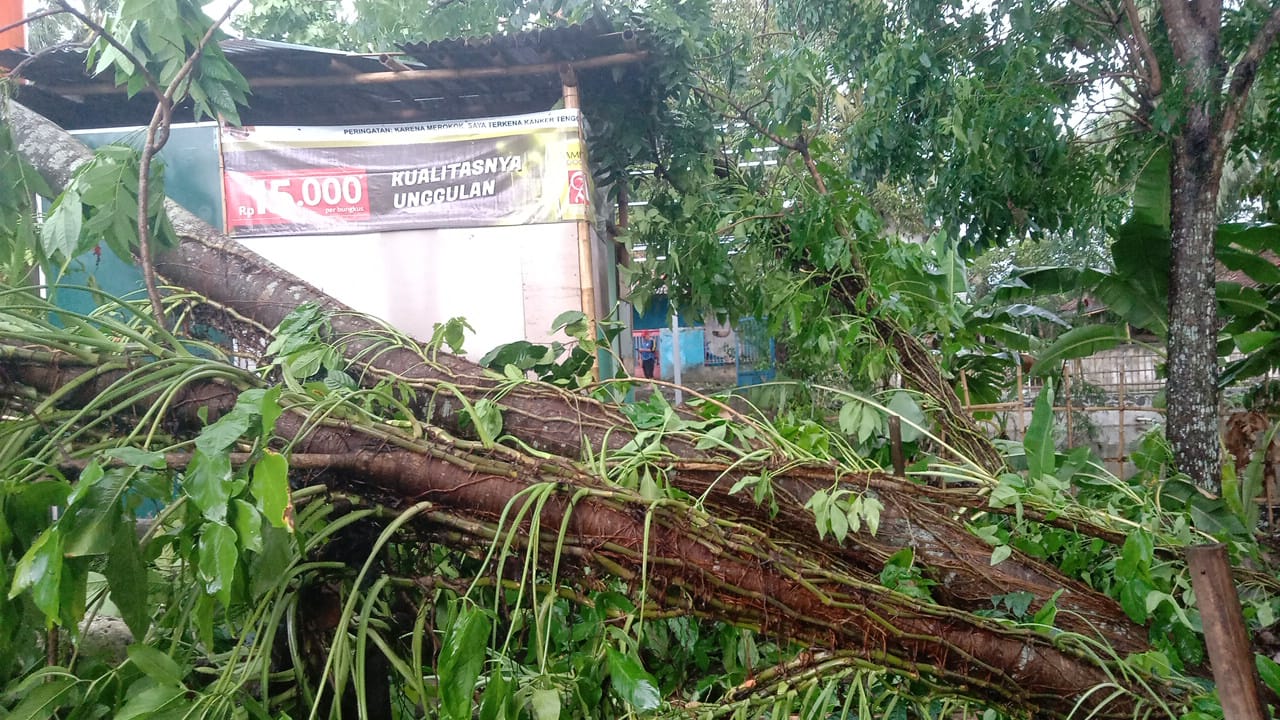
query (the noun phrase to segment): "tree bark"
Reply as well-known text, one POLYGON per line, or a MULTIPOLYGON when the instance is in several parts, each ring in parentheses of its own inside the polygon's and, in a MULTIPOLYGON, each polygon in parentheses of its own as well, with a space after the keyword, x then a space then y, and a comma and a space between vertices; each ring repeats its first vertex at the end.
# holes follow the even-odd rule
POLYGON ((1218 414, 1214 235, 1217 222, 1216 212, 1223 158, 1229 138, 1222 135, 1220 127, 1226 66, 1222 63, 1220 42, 1222 6, 1217 0, 1165 0, 1163 4, 1169 38, 1183 74, 1183 97, 1174 101, 1186 104, 1182 124, 1174 131, 1171 170, 1171 259, 1169 293, 1169 332, 1166 434, 1173 450, 1175 466, 1204 489, 1215 491, 1220 487, 1218 414))
POLYGON ((1220 487, 1219 468, 1218 378, 1214 248, 1218 182, 1211 158, 1217 154, 1201 128, 1175 139, 1171 170, 1172 177, 1171 258, 1169 293, 1169 332, 1166 434, 1173 450, 1175 467, 1203 488, 1216 493, 1220 487))
MULTIPOLYGON (((1058 590, 1059 627, 1103 640, 1122 654, 1147 650, 1146 631, 1129 620, 1113 600, 1019 552, 993 568, 988 562, 992 548, 956 520, 956 508, 984 508, 985 499, 969 490, 936 491, 878 472, 853 473, 833 464, 797 463, 780 450, 757 443, 755 448, 768 450, 768 457, 748 464, 696 448, 696 438, 672 432, 662 442, 675 459, 662 469, 669 483, 696 497, 706 496, 706 506, 719 515, 767 529, 776 541, 794 543, 878 577, 887 559, 903 547, 912 547, 925 575, 939 584, 934 593, 940 603, 965 611, 989 610, 992 597, 1016 590, 1032 593, 1035 607, 1043 606, 1058 590), (838 481, 854 492, 872 492, 884 504, 878 534, 854 533, 843 546, 818 535, 813 513, 804 506, 817 490, 829 489, 838 481), (752 473, 771 476, 778 512, 728 491, 739 478, 752 473)), ((173 226, 184 242, 158 259, 158 272, 169 281, 192 290, 262 326, 273 328, 300 303, 313 302, 333 312, 332 327, 366 383, 390 377, 419 389, 420 417, 456 434, 463 433, 461 408, 454 389, 475 400, 487 396, 501 407, 504 431, 531 447, 573 460, 617 450, 635 437, 635 427, 617 408, 547 385, 528 383, 502 392, 495 377, 463 359, 443 353, 433 356, 419 348, 385 344, 385 329, 222 235, 171 201, 168 208, 173 226)), ((71 168, 89 157, 89 151, 53 124, 13 102, 10 117, 21 152, 57 190, 71 178, 71 168)), ((931 358, 911 356, 913 362, 931 362, 931 358)))
MULTIPOLYGON (((792 462, 781 450, 756 443, 768 456, 751 464, 697 449, 693 437, 672 433, 663 439, 673 458, 657 467, 671 485, 706 500, 704 505, 718 520, 751 529, 751 542, 768 549, 768 561, 738 567, 738 573, 811 566, 820 578, 838 568, 842 578, 859 578, 852 588, 842 586, 795 596, 788 572, 755 579, 748 595, 763 604, 742 615, 742 599, 707 596, 700 611, 829 647, 847 648, 850 638, 824 643, 824 639, 871 633, 887 666, 916 657, 928 646, 950 684, 972 673, 953 662, 992 665, 1003 679, 1037 694, 1072 696, 1050 676, 1029 680, 1020 649, 1029 641, 1021 634, 1011 643, 979 641, 967 612, 990 609, 992 596, 1020 590, 1031 593, 1038 608, 1058 591, 1058 628, 1103 641, 1122 656, 1147 649, 1144 629, 1129 621, 1114 601, 1018 552, 994 567, 988 563, 992 548, 955 520, 956 507, 984 507, 984 499, 968 490, 938 491, 879 473, 852 473, 833 464, 792 462), (923 574, 938 583, 928 611, 944 618, 902 631, 898 609, 888 615, 895 630, 877 630, 849 614, 888 591, 875 587, 886 558, 903 547, 912 547, 923 574), (837 484, 879 499, 884 505, 878 534, 854 533, 842 545, 818 536, 812 512, 803 506, 815 491, 837 484), (777 513, 727 489, 746 473, 771 476, 777 513), (930 645, 926 637, 948 637, 945 648, 930 645), (966 641, 947 629, 957 622, 966 641)), ((505 432, 532 448, 557 455, 548 461, 593 488, 600 484, 572 465, 589 449, 594 458, 635 438, 635 429, 618 409, 551 386, 531 383, 501 390, 495 377, 459 357, 427 352, 417 346, 387 344, 377 333, 384 329, 219 234, 172 203, 169 213, 183 244, 159 258, 158 269, 168 280, 199 293, 253 323, 273 328, 298 304, 314 301, 335 314, 332 323, 338 339, 366 382, 392 377, 418 389, 420 417, 455 435, 463 430, 455 390, 475 400, 486 396, 501 405, 505 432)), ((492 507, 465 491, 451 465, 396 453, 384 442, 370 446, 353 432, 308 439, 298 452, 350 455, 341 482, 373 483, 393 503, 448 496, 451 511, 473 523, 491 516, 492 507)), ((13 103, 10 116, 21 151, 55 188, 63 187, 89 151, 44 120, 13 103)), ((685 535, 667 540, 676 568, 666 583, 671 588, 718 587, 725 579, 702 566, 690 577, 676 560, 695 552, 685 535)), ((530 458, 500 446, 491 451, 505 458, 522 457, 503 478, 533 463, 530 458)), ((486 478, 497 498, 510 497, 520 486, 486 478)), ((671 517, 669 533, 689 528, 689 517, 671 517)), ((612 532, 616 519, 602 527, 572 526, 584 533, 612 532)), ((1052 677, 1068 671, 1057 659, 1043 662, 1052 677)), ((1071 670, 1076 693, 1087 685, 1077 668, 1071 670)), ((572 542, 594 548, 589 535, 574 535, 572 542)))
MULTIPOLYGON (((314 423, 306 409, 294 407, 279 418, 274 433, 308 458, 322 458, 319 477, 328 485, 403 508, 426 500, 434 504, 418 528, 427 535, 449 543, 485 546, 511 530, 497 525, 517 497, 538 485, 550 493, 545 506, 516 532, 517 546, 530 542, 535 526, 542 539, 541 553, 555 552, 558 541, 567 574, 588 567, 648 589, 648 599, 662 606, 748 627, 772 637, 867 661, 950 688, 959 694, 1052 717, 1065 717, 1080 707, 1105 718, 1130 716, 1146 692, 1136 688, 1115 703, 1103 703, 1110 692, 1092 692, 1122 674, 1102 666, 1072 643, 911 598, 877 586, 875 576, 826 553, 776 540, 763 529, 709 515, 675 498, 656 502, 600 479, 567 460, 536 458, 499 445, 486 450, 434 429, 421 439, 375 423, 345 419, 314 423)), ((70 385, 76 389, 59 397, 58 408, 106 411, 118 405, 117 381, 133 382, 132 370, 156 357, 102 356, 90 362, 23 342, 21 337, 0 330, 0 391, 16 400, 32 387, 45 396, 70 385), (100 370, 107 361, 119 369, 100 370)), ((195 379, 170 398, 165 428, 187 438, 234 406, 239 389, 234 382, 195 379)), ((129 386, 135 412, 143 413, 154 399, 129 386)), ((1171 698, 1157 680, 1146 677, 1163 701, 1171 698)), ((256 378, 244 372, 240 383, 250 387, 256 378)))

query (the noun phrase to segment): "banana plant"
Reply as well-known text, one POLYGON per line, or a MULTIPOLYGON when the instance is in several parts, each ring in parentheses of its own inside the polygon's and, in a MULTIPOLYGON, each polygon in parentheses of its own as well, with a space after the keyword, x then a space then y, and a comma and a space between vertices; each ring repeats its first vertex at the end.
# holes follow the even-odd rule
MULTIPOLYGON (((1105 303, 1111 321, 1077 326, 1065 332, 1041 352, 1032 372, 1039 375, 1054 371, 1064 360, 1085 357, 1133 340, 1132 329, 1144 330, 1164 342, 1168 336, 1167 302, 1170 255, 1170 183, 1168 150, 1163 148, 1152 155, 1134 186, 1130 218, 1114 230, 1111 250, 1113 268, 1036 267, 1020 272, 996 294, 1004 301, 1064 292, 1085 292, 1105 303)), ((1280 366, 1280 271, 1274 251, 1280 248, 1280 225, 1252 223, 1222 223, 1216 230, 1216 256, 1221 269, 1241 273, 1217 282, 1218 312, 1229 321, 1222 329, 1218 349, 1223 358, 1238 352, 1244 356, 1227 362, 1219 381, 1223 387, 1280 366)))

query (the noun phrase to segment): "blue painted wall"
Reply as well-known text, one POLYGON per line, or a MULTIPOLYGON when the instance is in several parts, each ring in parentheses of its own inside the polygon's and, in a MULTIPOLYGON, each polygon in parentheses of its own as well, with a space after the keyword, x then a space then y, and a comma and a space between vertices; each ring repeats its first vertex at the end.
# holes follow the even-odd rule
MULTIPOLYGON (((704 362, 705 340, 703 328, 694 328, 686 329, 682 328, 680 332, 681 363, 682 371, 689 369, 703 367, 704 362)), ((671 329, 660 330, 658 344, 661 380, 674 381, 674 345, 671 329)))

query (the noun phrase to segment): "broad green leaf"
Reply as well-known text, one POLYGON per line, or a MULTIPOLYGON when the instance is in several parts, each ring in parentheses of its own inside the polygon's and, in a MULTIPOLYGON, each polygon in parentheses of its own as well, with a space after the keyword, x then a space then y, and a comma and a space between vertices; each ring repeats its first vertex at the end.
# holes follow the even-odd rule
POLYGON ((151 614, 148 602, 148 575, 137 537, 135 524, 131 522, 118 523, 111 551, 107 556, 104 571, 110 590, 111 598, 135 638, 144 638, 150 626, 151 614))
POLYGON ((883 504, 876 498, 872 497, 863 497, 860 512, 862 518, 866 524, 869 533, 873 536, 877 535, 880 522, 881 513, 884 508, 883 504))
POLYGON ((78 254, 80 237, 84 212, 80 195, 74 188, 68 188, 57 201, 41 227, 41 245, 47 255, 68 261, 78 254))
POLYGON ((1098 352, 1118 346, 1129 339, 1127 328, 1104 324, 1077 327, 1063 334, 1040 354, 1032 370, 1032 375, 1043 375, 1053 372, 1063 360, 1090 356, 1098 352))
POLYGON ((1280 332, 1272 331, 1252 331, 1237 333, 1232 336, 1236 346, 1242 353, 1251 353, 1256 351, 1275 341, 1280 338, 1280 332))
POLYGON ((290 504, 290 498, 288 482, 288 461, 283 455, 267 450, 254 466, 252 473, 251 491, 263 515, 273 527, 293 529, 286 512, 290 504))
POLYGON ((62 537, 56 528, 47 528, 36 540, 18 562, 14 570, 13 582, 9 592, 10 600, 28 589, 32 590, 32 599, 38 609, 51 619, 59 617, 61 595, 60 590, 63 560, 62 537))
POLYGON ((1053 414, 1054 392, 1051 380, 1046 382, 1036 401, 1032 416, 1023 440, 1030 478, 1034 480, 1045 474, 1053 474, 1055 467, 1054 419, 1053 414))
POLYGON ((128 479, 137 472, 133 469, 113 468, 104 473, 101 479, 82 493, 75 493, 58 526, 63 535, 63 554, 72 557, 106 554, 112 547, 116 530, 122 521, 123 507, 121 501, 123 494, 128 489, 128 479))
POLYGON ((1142 225, 1163 232, 1166 242, 1169 234, 1171 219, 1170 152, 1168 145, 1162 145, 1150 158, 1140 174, 1135 184, 1132 203, 1133 213, 1128 224, 1142 225))
POLYGON ((635 658, 609 647, 606 652, 612 690, 634 711, 643 712, 655 710, 660 706, 661 700, 656 681, 635 658))
POLYGON ((194 443, 198 449, 209 455, 219 453, 228 449, 247 432, 253 423, 254 417, 257 409, 249 405, 238 403, 233 409, 215 422, 204 427, 194 443))
POLYGON ((128 658, 139 670, 158 684, 172 686, 182 686, 185 674, 179 664, 167 654, 153 647, 139 643, 134 643, 127 648, 128 658))
POLYGON ((535 720, 560 720, 561 703, 559 690, 555 688, 540 688, 533 690, 531 696, 531 703, 535 720))
POLYGON ((185 493, 208 520, 217 523, 225 522, 232 486, 232 469, 229 456, 224 452, 220 451, 213 455, 197 448, 189 462, 182 486, 185 493))
POLYGON ((34 687, 23 698, 7 715, 0 716, 7 720, 45 720, 53 716, 60 707, 71 699, 71 692, 78 682, 75 678, 62 676, 53 678, 34 687))
POLYGON ((155 684, 147 680, 136 682, 130 689, 127 702, 114 716, 112 720, 132 720, 136 718, 151 718, 156 716, 158 712, 186 696, 186 689, 180 686, 155 684), (136 690, 139 684, 148 685, 143 690, 136 690))
POLYGON ((263 550, 262 530, 263 526, 263 517, 255 506, 244 500, 237 498, 231 501, 231 514, 233 525, 240 542, 240 547, 247 551, 259 553, 263 550))
POLYGON ((517 714, 513 706, 514 693, 512 691, 510 681, 501 672, 495 672, 490 676, 482 696, 479 714, 479 720, 515 720, 517 714))
POLYGON ((202 526, 202 530, 198 543, 198 552, 199 572, 205 583, 206 593, 217 596, 224 606, 229 606, 231 599, 231 591, 235 575, 236 565, 238 556, 235 531, 223 524, 215 522, 207 522, 202 526))
POLYGON ((487 651, 490 628, 489 618, 481 609, 468 605, 462 609, 445 638, 441 649, 438 669, 442 715, 453 720, 467 720, 471 719, 475 685, 483 667, 487 651))
POLYGON ((927 418, 922 410, 910 393, 903 391, 894 392, 886 404, 887 409, 902 418, 901 429, 901 438, 903 442, 914 442, 922 436, 922 432, 916 427, 927 428, 927 418))
POLYGON ((1261 654, 1255 654, 1255 662, 1259 676, 1266 685, 1275 693, 1280 694, 1280 664, 1261 654))

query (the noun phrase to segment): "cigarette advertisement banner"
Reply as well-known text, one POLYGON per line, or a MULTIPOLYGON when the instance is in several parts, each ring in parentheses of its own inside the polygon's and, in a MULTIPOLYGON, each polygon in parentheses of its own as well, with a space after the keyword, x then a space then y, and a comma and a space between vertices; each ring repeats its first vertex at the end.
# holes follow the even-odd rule
POLYGON ((588 219, 589 179, 583 159, 578 110, 516 116, 428 123, 334 127, 222 127, 221 138, 226 228, 236 237, 341 233, 410 229, 518 225, 588 219))

